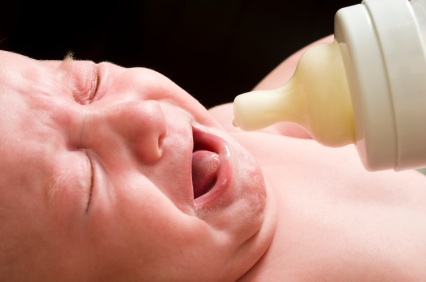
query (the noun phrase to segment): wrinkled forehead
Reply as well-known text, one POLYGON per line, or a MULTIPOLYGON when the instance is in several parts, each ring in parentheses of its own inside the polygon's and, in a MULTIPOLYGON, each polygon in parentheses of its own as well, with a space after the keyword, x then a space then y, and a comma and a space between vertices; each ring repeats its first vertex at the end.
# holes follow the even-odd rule
POLYGON ((50 82, 55 64, 59 66, 59 62, 48 62, 35 60, 19 54, 8 52, 0 51, 0 109, 3 112, 4 107, 12 107, 20 101, 31 99, 37 91, 36 89, 47 89, 50 82))
MULTIPOLYGON (((43 137, 43 131, 38 129, 40 124, 46 121, 41 118, 44 114, 42 104, 48 105, 48 101, 39 100, 33 99, 35 86, 48 84, 43 76, 47 75, 46 67, 44 61, 39 61, 17 54, 0 50, 0 137, 0 176, 3 180, 1 185, 6 185, 6 178, 20 185, 27 181, 23 175, 26 175, 28 171, 33 171, 39 168, 39 158, 41 154, 40 141, 41 138, 49 138, 47 132, 43 137)), ((61 62, 52 62, 46 63, 52 66, 61 62)))
POLYGON ((1 50, 0 51, 0 66, 4 67, 3 66, 13 62, 17 63, 32 60, 32 59, 28 57, 17 53, 1 50))
POLYGON ((34 110, 37 106, 37 100, 43 100, 39 94, 49 87, 51 78, 42 61, 33 60, 31 58, 10 52, 0 51, 0 132, 4 137, 7 132, 17 134, 17 131, 26 129, 18 127, 30 127, 35 118, 30 119, 28 116, 34 114, 34 110))
POLYGON ((10 85, 11 84, 16 86, 22 85, 24 88, 31 79, 32 83, 39 81, 43 81, 43 77, 56 68, 60 65, 61 61, 50 61, 36 60, 26 56, 19 54, 11 52, 4 51, 0 51, 0 86, 10 85))
POLYGON ((0 50, 0 72, 5 73, 10 70, 17 71, 25 72, 27 70, 31 70, 37 68, 49 67, 49 66, 53 67, 58 66, 61 62, 61 60, 36 60, 27 56, 12 52, 0 50))
POLYGON ((0 50, 0 57, 1 61, 0 62, 0 66, 3 66, 3 63, 12 63, 21 64, 19 63, 27 64, 31 62, 36 63, 45 64, 43 63, 52 64, 57 64, 62 62, 62 59, 64 59, 71 56, 68 54, 64 54, 64 58, 60 58, 57 60, 37 60, 27 56, 18 53, 2 50, 0 50))

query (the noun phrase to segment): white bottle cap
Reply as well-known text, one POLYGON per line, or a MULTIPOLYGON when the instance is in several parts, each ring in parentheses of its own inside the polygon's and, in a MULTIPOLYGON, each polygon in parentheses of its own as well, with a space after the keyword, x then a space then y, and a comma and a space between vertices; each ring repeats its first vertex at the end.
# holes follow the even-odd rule
POLYGON ((392 168, 396 170, 426 166, 426 58, 419 28, 410 2, 406 0, 366 0, 361 4, 345 8, 338 11, 335 18, 335 36, 342 54, 346 70, 354 108, 356 132, 356 145, 360 156, 366 168, 370 170, 379 170, 392 168))

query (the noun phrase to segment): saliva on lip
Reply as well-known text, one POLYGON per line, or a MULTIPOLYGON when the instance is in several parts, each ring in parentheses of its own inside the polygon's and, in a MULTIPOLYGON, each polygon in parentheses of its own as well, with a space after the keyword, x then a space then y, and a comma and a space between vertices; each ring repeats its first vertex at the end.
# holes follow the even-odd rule
POLYGON ((329 44, 320 44, 309 49, 303 54, 291 79, 285 85, 273 90, 262 90, 245 93, 237 96, 234 101, 234 125, 249 131, 263 128, 279 122, 287 121, 298 124, 305 128, 316 141, 326 146, 337 147, 355 143, 355 132, 354 117, 349 89, 343 62, 337 42, 329 44))

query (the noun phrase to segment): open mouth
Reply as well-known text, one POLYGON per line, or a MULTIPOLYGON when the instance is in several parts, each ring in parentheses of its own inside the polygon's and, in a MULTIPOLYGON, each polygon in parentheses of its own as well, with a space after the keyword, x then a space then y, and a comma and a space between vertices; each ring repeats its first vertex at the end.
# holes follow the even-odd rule
POLYGON ((208 134, 198 129, 194 128, 193 133, 193 143, 192 162, 192 182, 193 186, 194 200, 206 194, 215 186, 220 168, 220 156, 218 152, 216 152, 212 145, 209 141, 208 134))

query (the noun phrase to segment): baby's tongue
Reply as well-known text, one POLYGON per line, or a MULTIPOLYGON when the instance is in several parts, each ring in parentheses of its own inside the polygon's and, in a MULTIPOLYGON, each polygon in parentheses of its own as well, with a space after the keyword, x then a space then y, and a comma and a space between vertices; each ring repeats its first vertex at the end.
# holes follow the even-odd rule
POLYGON ((219 171, 220 161, 219 155, 210 151, 200 150, 194 152, 192 158, 192 177, 194 193, 194 198, 197 198, 208 192, 214 185, 216 181, 218 172, 219 171))

